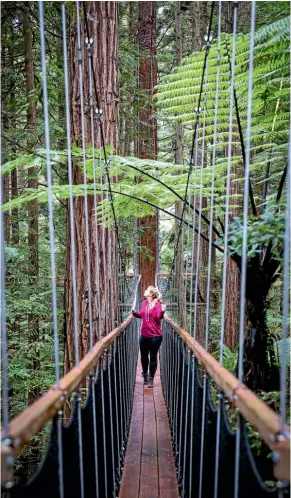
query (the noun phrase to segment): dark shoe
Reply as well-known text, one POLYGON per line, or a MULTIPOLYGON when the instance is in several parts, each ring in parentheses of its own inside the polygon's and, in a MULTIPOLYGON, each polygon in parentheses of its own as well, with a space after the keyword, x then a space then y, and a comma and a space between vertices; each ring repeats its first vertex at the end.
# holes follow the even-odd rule
POLYGON ((148 385, 148 375, 147 374, 143 374, 144 381, 144 385, 148 385))
POLYGON ((154 381, 153 377, 149 377, 148 380, 148 388, 153 388, 154 386, 153 379, 154 381))

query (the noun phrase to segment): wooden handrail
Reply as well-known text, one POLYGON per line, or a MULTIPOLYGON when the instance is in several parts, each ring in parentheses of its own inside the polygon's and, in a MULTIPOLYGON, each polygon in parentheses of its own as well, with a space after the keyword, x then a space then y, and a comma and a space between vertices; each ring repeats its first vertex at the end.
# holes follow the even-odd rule
POLYGON ((290 428, 286 426, 286 436, 280 434, 280 419, 279 415, 263 402, 260 398, 244 385, 240 385, 238 379, 226 369, 219 364, 220 363, 184 330, 176 324, 165 314, 165 320, 194 354, 217 385, 240 412, 247 421, 252 424, 260 434, 266 444, 272 451, 277 453, 277 457, 274 466, 274 474, 277 479, 281 480, 290 481, 290 428))
MULTIPOLYGON (((9 431, 8 435, 2 432, 2 435, 1 450, 2 463, 7 457, 7 453, 11 454, 15 457, 49 421, 53 419, 69 397, 78 387, 84 379, 94 367, 105 351, 128 326, 133 319, 133 315, 129 315, 124 322, 105 337, 98 341, 88 354, 80 361, 79 365, 75 367, 64 376, 60 381, 59 386, 52 386, 47 393, 31 405, 23 412, 12 420, 9 425, 9 431), (9 443, 5 444, 5 439, 9 443)), ((131 308, 135 308, 137 299, 137 290, 142 276, 139 276, 135 291, 134 300, 131 308)), ((5 473, 1 472, 4 479, 1 478, 1 483, 6 482, 5 473)))

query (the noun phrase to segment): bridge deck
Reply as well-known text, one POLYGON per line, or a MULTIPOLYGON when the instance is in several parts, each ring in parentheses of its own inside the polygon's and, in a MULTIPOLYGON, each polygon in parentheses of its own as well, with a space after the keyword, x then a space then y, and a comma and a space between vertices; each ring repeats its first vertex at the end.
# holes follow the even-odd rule
POLYGON ((119 496, 119 498, 178 498, 178 491, 176 477, 176 472, 172 448, 169 424, 162 390, 159 369, 155 378, 154 390, 143 386, 143 379, 141 373, 140 359, 139 359, 134 397, 133 410, 124 468, 119 496))

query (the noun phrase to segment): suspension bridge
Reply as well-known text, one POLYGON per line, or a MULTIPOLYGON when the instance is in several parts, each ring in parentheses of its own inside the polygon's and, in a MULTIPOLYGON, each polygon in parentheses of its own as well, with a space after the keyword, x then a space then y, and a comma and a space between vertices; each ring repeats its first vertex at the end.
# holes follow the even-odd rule
MULTIPOLYGON (((246 279, 249 275, 247 245, 248 209, 253 200, 250 181, 253 72, 255 45, 255 2, 252 2, 249 47, 249 72, 247 114, 247 127, 244 144, 244 215, 242 239, 239 350, 236 376, 223 366, 223 357, 230 194, 230 182, 234 119, 237 103, 235 84, 237 3, 234 4, 233 41, 229 71, 229 132, 224 214, 224 247, 216 240, 213 220, 215 205, 214 188, 218 121, 221 20, 221 2, 213 2, 207 36, 185 194, 172 266, 169 274, 156 273, 156 284, 162 291, 168 309, 163 321, 163 338, 153 390, 143 385, 139 356, 139 325, 131 310, 139 308, 141 276, 136 272, 129 278, 124 264, 113 197, 122 193, 112 188, 109 169, 110 159, 106 152, 92 50, 90 27, 85 10, 86 34, 80 30, 80 6, 77 1, 77 45, 82 136, 85 218, 85 256, 87 265, 90 347, 87 355, 79 358, 74 209, 70 122, 69 87, 66 32, 66 7, 62 4, 62 17, 67 133, 71 250, 71 263, 75 365, 64 377, 60 375, 54 244, 54 222, 46 64, 44 5, 39 1, 39 22, 41 42, 48 195, 53 319, 56 372, 54 386, 13 420, 9 420, 5 283, 5 248, 3 218, 1 214, 1 305, 3 418, 1 448, 2 492, 10 498, 40 497, 49 498, 106 498, 119 496, 123 498, 232 497, 236 498, 277 496, 281 498, 289 494, 290 460, 290 434, 286 413, 287 358, 283 355, 280 374, 281 382, 280 412, 275 412, 243 383, 246 279), (91 282, 96 280, 96 288, 101 287, 98 256, 94 275, 90 274, 88 198, 91 194, 94 198, 94 210, 96 214, 99 200, 106 199, 111 207, 114 227, 119 276, 117 290, 111 287, 112 278, 103 284, 109 286, 108 292, 115 292, 116 309, 112 316, 108 313, 105 334, 101 334, 101 302, 92 295, 91 282), (206 116, 208 73, 208 58, 212 40, 212 20, 216 8, 218 17, 216 78, 214 98, 214 134, 212 146, 212 172, 209 229, 207 234, 202 231, 202 187, 197 196, 191 194, 191 175, 200 160, 200 185, 204 174, 205 125, 200 135, 199 127, 206 116), (210 296, 213 247, 223 255, 222 307, 219 359, 214 358, 209 349, 210 296), (36 473, 24 484, 13 482, 13 463, 15 458, 50 421, 52 425, 46 453, 36 473), (187 246, 191 256, 184 277, 184 311, 177 293, 176 263, 179 239, 188 234, 187 246), (90 125, 92 150, 97 126, 104 157, 95 158, 97 167, 92 180, 87 181, 86 160, 85 121, 90 125), (209 241, 206 299, 204 303, 199 302, 200 243, 202 239, 209 241), (272 457, 265 462, 254 456, 249 442, 248 427, 252 427, 264 442, 272 457), (84 64, 88 64, 90 113, 85 114, 82 73, 84 64), (198 311, 202 306, 205 311, 205 333, 202 346, 197 340, 198 311), (63 408, 71 400, 70 420, 65 424, 63 420, 63 408), (101 177, 102 193, 96 175, 101 162, 105 165, 101 177), (179 324, 179 316, 188 310, 185 328, 179 324), (87 385, 87 397, 83 403, 79 386, 87 385), (229 418, 231 412, 235 421, 231 426, 229 418), (119 323, 114 327, 114 316, 118 316, 119 323), (84 44, 87 57, 82 56, 84 44)), ((286 184, 286 208, 284 242, 282 310, 282 339, 288 337, 290 250, 290 143, 289 157, 284 180, 286 184)), ((103 233, 103 255, 109 250, 103 233)))

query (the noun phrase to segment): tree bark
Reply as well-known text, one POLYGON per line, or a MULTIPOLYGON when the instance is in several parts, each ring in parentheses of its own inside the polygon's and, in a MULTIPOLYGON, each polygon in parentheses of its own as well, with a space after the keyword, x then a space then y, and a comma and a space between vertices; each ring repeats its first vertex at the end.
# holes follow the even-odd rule
MULTIPOLYGON (((126 108, 126 115, 124 119, 124 128, 123 151, 123 156, 129 156, 131 152, 132 136, 132 118, 133 120, 132 111, 132 107, 134 96, 133 91, 128 97, 126 108)), ((135 34, 134 29, 134 2, 129 2, 128 11, 129 20, 128 21, 128 36, 130 45, 133 43, 135 34)))
POLYGON ((207 7, 208 1, 193 1, 192 4, 192 50, 197 51, 201 50, 204 42, 204 37, 207 32, 208 23, 207 12, 207 7))
MULTIPOLYGON (((240 272, 237 266, 233 260, 229 257, 228 261, 226 287, 226 301, 225 305, 226 309, 225 320, 225 344, 233 351, 238 341, 239 319, 240 278, 240 272)), ((242 177, 241 176, 238 166, 232 166, 232 177, 230 181, 230 195, 231 197, 240 193, 240 184, 234 179, 242 177)), ((233 4, 227 1, 226 29, 228 33, 232 33, 233 27, 233 4)), ((241 207, 235 207, 239 200, 230 198, 230 216, 239 216, 241 213, 241 207)), ((236 146, 234 146, 232 152, 234 155, 238 152, 236 146)))
POLYGON ((258 262, 258 258, 254 258, 248 261, 247 272, 246 301, 246 315, 244 353, 244 381, 250 389, 257 391, 261 390, 268 391, 274 391, 279 389, 279 370, 274 353, 274 339, 270 333, 267 326, 267 311, 269 306, 268 295, 272 284, 272 280, 268 278, 267 269, 263 268, 258 262))
MULTIPOLYGON (((139 2, 139 12, 138 43, 140 56, 139 73, 139 87, 145 92, 145 103, 139 114, 139 124, 138 157, 145 159, 149 158, 153 159, 157 159, 157 125, 153 100, 154 88, 157 83, 156 40, 156 2, 147 2, 139 2)), ((139 228, 143 231, 140 242, 139 265, 139 271, 142 276, 141 289, 142 293, 149 285, 154 285, 155 281, 157 250, 156 238, 157 224, 157 215, 143 217, 139 223, 139 228)))
MULTIPOLYGON (((80 360, 89 351, 90 335, 89 331, 88 286, 86 254, 89 249, 90 259, 92 304, 93 328, 93 341, 97 341, 100 331, 98 325, 100 316, 102 326, 101 335, 107 333, 116 321, 117 315, 117 278, 116 243, 115 236, 112 230, 98 228, 98 234, 95 229, 94 202, 93 195, 88 195, 89 231, 89 248, 86 247, 85 230, 85 202, 83 197, 75 197, 74 202, 74 220, 76 255, 76 271, 78 326, 78 347, 80 360), (97 289, 97 268, 99 268, 100 285, 97 289), (98 295, 100 291, 101 310, 98 306, 98 295), (99 259, 96 264, 96 256, 99 252, 99 259), (103 233, 105 244, 102 238, 103 233)), ((94 38, 92 53, 99 98, 99 104, 103 112, 102 117, 105 144, 111 146, 118 152, 119 104, 117 34, 118 12, 117 2, 92 2, 86 2, 86 11, 94 21, 89 22, 90 36, 94 38)), ((65 289, 65 312, 64 335, 65 347, 64 368, 66 374, 75 364, 73 291, 72 284, 71 253, 71 233, 68 215, 67 222, 67 243, 65 289)), ((76 27, 73 27, 70 36, 70 68, 72 85, 71 92, 71 124, 72 142, 81 147, 81 124, 78 73, 78 57, 76 27)), ((82 47, 83 67, 83 78, 85 109, 85 133, 86 143, 91 142, 89 103, 89 92, 88 59, 84 43, 82 47)), ((73 168, 73 184, 84 184, 82 168, 74 163, 73 168)), ((99 133, 96 125, 95 130, 95 147, 100 147, 99 133)), ((82 41, 86 36, 84 18, 82 17, 81 25, 82 41)))

